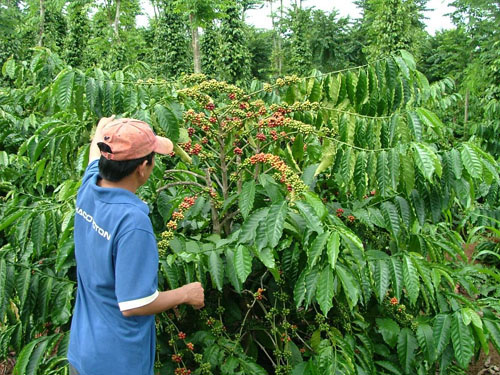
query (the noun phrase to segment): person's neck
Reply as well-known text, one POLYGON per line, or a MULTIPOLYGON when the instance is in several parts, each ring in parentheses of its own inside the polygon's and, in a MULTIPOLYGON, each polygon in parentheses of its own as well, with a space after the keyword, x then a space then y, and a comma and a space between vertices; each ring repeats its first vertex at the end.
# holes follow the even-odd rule
POLYGON ((113 182, 102 178, 98 179, 97 184, 99 186, 105 188, 121 188, 130 191, 135 194, 139 186, 135 180, 135 179, 131 178, 131 176, 128 176, 117 182, 113 182))

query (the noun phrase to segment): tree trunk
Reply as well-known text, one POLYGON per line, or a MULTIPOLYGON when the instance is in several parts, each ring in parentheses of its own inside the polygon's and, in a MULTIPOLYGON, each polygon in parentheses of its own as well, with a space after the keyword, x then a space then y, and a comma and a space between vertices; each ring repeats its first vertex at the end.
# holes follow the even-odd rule
POLYGON ((201 55, 200 51, 199 38, 198 27, 194 25, 194 15, 190 14, 191 31, 192 37, 193 61, 194 59, 194 73, 201 73, 201 55))
POLYGON ((119 27, 120 9, 120 4, 121 0, 116 0, 116 10, 114 24, 115 36, 118 41, 120 40, 119 33, 119 27))
POLYGON ((45 18, 45 13, 44 0, 40 0, 40 22, 39 33, 39 37, 37 45, 41 47, 42 45, 43 47, 44 26, 45 18))
MULTIPOLYGON (((465 95, 464 112, 464 128, 468 121, 469 103, 470 90, 467 87, 465 95)), ((465 129, 464 130, 465 132, 465 129)))

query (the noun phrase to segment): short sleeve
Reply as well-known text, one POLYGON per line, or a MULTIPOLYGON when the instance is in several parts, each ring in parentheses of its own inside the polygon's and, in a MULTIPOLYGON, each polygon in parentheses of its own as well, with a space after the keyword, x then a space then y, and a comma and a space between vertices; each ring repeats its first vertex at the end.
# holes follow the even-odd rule
POLYGON ((137 308, 148 304, 154 301, 157 297, 159 293, 157 289, 158 280, 157 276, 158 270, 158 254, 155 236, 151 233, 141 229, 133 229, 123 235, 118 239, 115 258, 115 291, 119 307, 121 311, 137 308))
POLYGON ((89 163, 89 164, 85 170, 84 175, 82 179, 82 185, 84 185, 94 176, 99 173, 99 159, 97 159, 89 163))

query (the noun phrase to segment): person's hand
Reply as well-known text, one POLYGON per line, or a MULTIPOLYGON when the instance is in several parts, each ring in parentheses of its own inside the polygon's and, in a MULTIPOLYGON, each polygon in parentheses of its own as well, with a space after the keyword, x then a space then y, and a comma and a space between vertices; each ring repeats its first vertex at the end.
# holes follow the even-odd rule
POLYGON ((192 308, 199 309, 204 307, 204 290, 200 282, 195 282, 184 285, 183 288, 186 295, 186 303, 194 307, 192 308))
POLYGON ((96 130, 96 134, 99 134, 100 132, 104 127, 115 119, 115 115, 110 116, 112 117, 104 117, 99 120, 96 130))
POLYGON ((100 134, 102 130, 104 127, 115 119, 115 115, 110 116, 112 117, 102 117, 99 121, 97 126, 94 131, 91 135, 91 140, 93 140, 99 138, 100 138, 100 134))

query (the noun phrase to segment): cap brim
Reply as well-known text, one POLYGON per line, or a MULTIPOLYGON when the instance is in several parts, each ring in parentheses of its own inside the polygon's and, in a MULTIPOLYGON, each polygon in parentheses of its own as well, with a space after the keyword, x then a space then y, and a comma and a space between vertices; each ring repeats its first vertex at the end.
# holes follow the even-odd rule
POLYGON ((157 142, 155 147, 153 151, 157 153, 166 155, 171 153, 172 152, 174 147, 172 141, 169 139, 164 137, 156 136, 156 140, 157 142))

